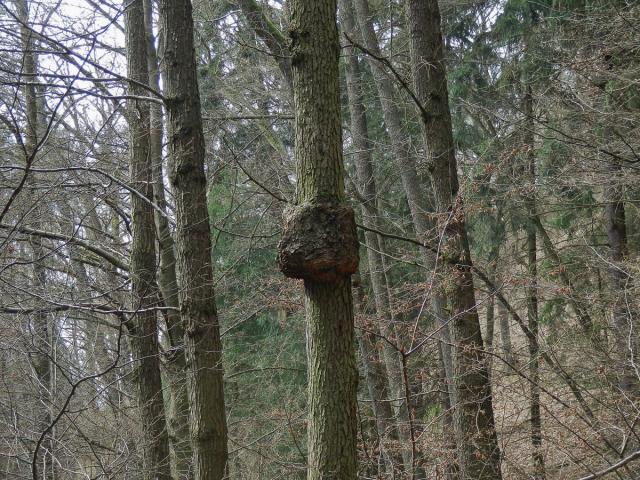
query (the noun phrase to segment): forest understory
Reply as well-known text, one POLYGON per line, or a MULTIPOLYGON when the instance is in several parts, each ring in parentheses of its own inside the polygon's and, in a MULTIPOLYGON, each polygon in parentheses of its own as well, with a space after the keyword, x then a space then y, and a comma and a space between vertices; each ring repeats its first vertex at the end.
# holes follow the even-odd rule
POLYGON ((367 480, 640 480, 640 289, 640 3, 625 0, 0 0, 0 480, 367 480))

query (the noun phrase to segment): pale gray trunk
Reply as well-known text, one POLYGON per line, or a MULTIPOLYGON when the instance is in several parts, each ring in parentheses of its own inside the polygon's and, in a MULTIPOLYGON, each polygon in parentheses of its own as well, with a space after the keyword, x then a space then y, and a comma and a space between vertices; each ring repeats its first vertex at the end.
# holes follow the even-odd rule
MULTIPOLYGON (((406 471, 411 471, 411 454, 409 413, 405 396, 406 391, 402 373, 402 363, 399 350, 400 346, 394 327, 396 320, 390 309, 388 288, 384 262, 382 256, 386 251, 384 238, 370 231, 365 231, 365 238, 369 270, 376 308, 379 330, 386 340, 376 341, 381 347, 394 407, 397 417, 397 435, 401 441, 400 446, 404 465, 395 465, 406 471)), ((365 227, 380 231, 376 206, 377 198, 376 184, 363 95, 360 87, 361 75, 357 57, 353 49, 349 49, 346 66, 346 81, 351 127, 351 133, 355 152, 354 157, 359 195, 361 199, 362 218, 365 227)), ((339 7, 341 24, 344 31, 352 37, 355 31, 355 24, 352 8, 346 0, 341 0, 339 7)))
MULTIPOLYGON (((367 60, 373 75, 382 108, 383 116, 391 144, 393 160, 397 164, 416 233, 420 240, 425 241, 435 225, 427 216, 429 208, 427 194, 421 183, 416 170, 416 160, 411 150, 407 135, 402 128, 402 120, 393 85, 382 64, 368 55, 367 60)), ((378 57, 382 57, 377 37, 371 19, 368 0, 351 0, 354 6, 361 36, 366 49, 378 57)), ((436 279, 432 277, 431 312, 439 324, 439 341, 447 340, 449 334, 448 318, 444 310, 446 301, 440 293, 436 279)), ((426 267, 430 272, 435 270, 436 260, 430 252, 424 251, 426 267)), ((398 415, 401 422, 408 424, 409 414, 406 405, 400 405, 398 415)), ((446 357, 444 361, 445 365, 451 365, 451 348, 445 344, 442 349, 442 354, 446 357)), ((404 398, 404 385, 396 379, 394 391, 398 398, 404 398)), ((393 374, 393 370, 389 368, 389 374, 400 379, 393 374)), ((455 405, 455 398, 451 397, 451 403, 455 405)), ((409 435, 405 431, 405 441, 409 435)))
MULTIPOLYGON (((402 458, 397 455, 395 444, 399 441, 398 432, 395 426, 395 417, 389 399, 388 374, 385 365, 379 357, 379 332, 376 324, 364 321, 356 332, 357 339, 361 355, 366 382, 374 413, 378 437, 379 447, 384 457, 383 470, 377 474, 384 474, 393 475, 394 470, 403 468, 402 458)), ((364 304, 364 290, 359 279, 359 275, 355 275, 353 283, 356 301, 356 309, 366 320, 376 314, 367 310, 364 304)))
MULTIPOLYGON (((31 334, 34 353, 29 356, 37 382, 37 409, 35 413, 35 435, 36 439, 49 428, 51 422, 52 384, 52 326, 47 312, 37 311, 31 316, 28 327, 31 334)), ((31 164, 37 154, 42 111, 39 112, 36 88, 37 60, 35 53, 35 44, 32 32, 30 31, 29 4, 27 0, 16 0, 18 17, 22 23, 20 27, 22 55, 22 68, 28 83, 23 87, 26 123, 25 130, 25 165, 31 164)), ((47 480, 54 478, 54 431, 49 431, 44 437, 32 461, 32 473, 34 478, 47 480)), ((33 270, 33 287, 35 292, 46 292, 47 275, 45 265, 46 254, 40 236, 31 236, 30 241, 32 248, 33 270)), ((33 214, 37 216, 35 228, 38 228, 45 212, 43 207, 38 205, 33 214)))

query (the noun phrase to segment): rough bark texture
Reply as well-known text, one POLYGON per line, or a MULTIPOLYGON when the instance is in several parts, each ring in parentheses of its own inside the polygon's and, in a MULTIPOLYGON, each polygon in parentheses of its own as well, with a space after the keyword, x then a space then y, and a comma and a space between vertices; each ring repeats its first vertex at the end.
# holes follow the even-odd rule
MULTIPOLYGON (((352 480, 357 476, 356 440, 357 427, 356 412, 357 371, 355 358, 354 323, 350 276, 346 272, 327 281, 320 281, 312 277, 305 279, 305 305, 307 324, 308 390, 309 413, 308 426, 308 480, 352 480)), ((295 139, 296 169, 297 174, 296 203, 313 205, 324 204, 344 208, 345 199, 344 190, 338 60, 339 48, 336 20, 336 1, 294 0, 291 4, 292 17, 290 30, 295 112, 296 116, 295 139)))
POLYGON ((160 0, 160 15, 164 36, 165 103, 168 116, 168 141, 171 164, 170 178, 175 198, 176 222, 176 260, 180 310, 185 334, 184 341, 187 366, 187 380, 190 408, 190 432, 192 441, 194 478, 198 480, 218 480, 224 477, 227 463, 227 430, 223 391, 222 345, 214 295, 210 232, 204 166, 205 149, 197 79, 193 34, 192 6, 190 0, 160 0))
POLYGON ((457 265, 443 264, 447 278, 446 292, 451 306, 451 330, 454 346, 454 385, 457 401, 454 417, 461 479, 501 479, 500 455, 494 421, 491 390, 485 358, 482 352, 483 345, 475 298, 470 255, 462 203, 458 195, 458 184, 456 160, 449 107, 443 44, 439 8, 436 0, 407 0, 407 7, 411 44, 411 58, 415 92, 420 102, 425 138, 429 156, 427 164, 432 176, 433 189, 438 216, 438 224, 448 255, 457 259, 457 265))
MULTIPOLYGON (((186 364, 184 348, 184 331, 178 309, 179 304, 174 243, 167 217, 154 209, 157 240, 159 251, 159 267, 157 277, 158 284, 164 305, 177 310, 167 310, 164 316, 167 327, 170 348, 165 357, 164 367, 165 381, 167 387, 165 407, 170 450, 171 470, 173 478, 186 479, 192 478, 191 461, 193 454, 190 441, 188 416, 189 412, 188 395, 186 383, 186 364)), ((162 144, 163 140, 163 117, 162 106, 156 103, 150 103, 151 126, 150 141, 150 156, 152 172, 153 200, 164 213, 168 211, 164 185, 162 144)), ((147 55, 149 75, 149 86, 160 92, 160 74, 153 30, 153 7, 150 0, 144 0, 147 40, 147 55)))
MULTIPOLYGON (((157 313, 151 309, 156 301, 157 289, 155 277, 156 267, 155 231, 153 208, 137 195, 131 195, 133 234, 130 261, 132 308, 146 310, 135 315, 128 325, 131 346, 134 356, 138 361, 136 368, 136 377, 143 430, 143 470, 145 480, 171 479, 169 459, 169 445, 165 419, 160 372, 157 321, 157 313)), ((130 173, 132 186, 146 197, 153 198, 153 192, 150 156, 150 113, 148 103, 133 101, 128 103, 130 140, 130 173)), ((128 77, 143 84, 148 81, 147 51, 144 9, 142 0, 127 2, 125 9, 128 77)), ((145 92, 135 82, 129 82, 130 95, 142 96, 145 92)))
POLYGON ((356 273, 358 265, 358 253, 359 247, 353 209, 348 206, 331 203, 305 203, 288 208, 285 212, 283 235, 278 248, 278 262, 281 270, 287 277, 328 282, 334 282, 340 278, 356 273))

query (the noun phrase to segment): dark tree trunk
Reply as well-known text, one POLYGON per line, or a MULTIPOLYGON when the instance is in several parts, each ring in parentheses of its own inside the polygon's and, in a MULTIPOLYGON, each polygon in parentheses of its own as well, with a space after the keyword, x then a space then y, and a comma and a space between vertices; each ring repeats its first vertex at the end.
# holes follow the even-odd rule
POLYGON ((420 102, 425 141, 429 157, 428 162, 438 216, 438 225, 451 262, 443 262, 442 266, 448 279, 445 290, 451 306, 451 332, 454 345, 454 388, 457 399, 454 420, 458 451, 461 479, 501 479, 501 460, 494 420, 491 391, 485 357, 482 353, 483 345, 479 320, 477 311, 463 206, 459 196, 456 160, 448 98, 446 74, 439 8, 436 0, 407 0, 407 8, 411 41, 411 58, 415 92, 420 102))
POLYGON ((615 350, 615 358, 618 388, 624 393, 633 397, 637 397, 639 393, 639 380, 634 368, 638 357, 637 352, 638 342, 634 327, 634 312, 632 306, 635 302, 629 300, 631 286, 631 278, 624 264, 628 252, 627 245, 626 219, 620 165, 616 162, 610 167, 611 177, 605 189, 605 196, 607 203, 605 209, 605 215, 611 262, 609 268, 609 275, 612 289, 613 301, 612 324, 614 334, 615 350))
MULTIPOLYGON (((174 243, 167 216, 154 209, 157 240, 159 251, 159 265, 157 279, 163 304, 171 310, 166 310, 164 316, 167 327, 170 349, 165 356, 164 368, 163 372, 167 386, 165 400, 172 474, 175 478, 186 479, 192 478, 191 460, 193 455, 189 432, 189 413, 188 394, 186 384, 186 364, 184 346, 184 331, 179 311, 178 289, 174 243)), ((153 199, 160 210, 166 214, 168 210, 164 183, 162 141, 163 143, 163 113, 161 104, 151 103, 150 108, 151 131, 150 136, 150 157, 152 173, 153 199)), ((147 41, 147 56, 149 75, 149 86, 160 92, 160 74, 153 30, 153 8, 151 0, 144 0, 147 41)))
MULTIPOLYGON (((535 149, 533 96, 531 85, 526 85, 523 110, 525 114, 524 141, 526 152, 523 183, 526 189, 524 194, 528 220, 526 227, 527 249, 527 266, 529 285, 527 289, 527 302, 528 324, 533 336, 537 339, 539 334, 538 309, 537 247, 536 227, 533 219, 537 217, 536 206, 536 164, 535 149)), ((544 458, 542 452, 542 423, 540 407, 540 393, 539 352, 538 341, 528 340, 529 353, 530 403, 531 440, 533 449, 534 479, 541 480, 545 478, 545 471, 544 458)))
POLYGON ((207 207, 207 188, 204 168, 205 150, 196 68, 192 8, 190 0, 160 0, 160 17, 164 35, 165 104, 168 116, 168 141, 171 165, 170 177, 175 199, 176 223, 176 260, 180 310, 183 325, 190 413, 190 432, 192 441, 194 479, 199 480, 218 480, 224 477, 227 466, 227 431, 223 385, 222 350, 219 325, 213 289, 213 273, 209 217, 207 207))
MULTIPOLYGON (((143 460, 144 478, 148 480, 170 480, 169 446, 165 418, 161 383, 157 320, 157 312, 152 308, 156 305, 157 289, 155 277, 156 269, 155 228, 153 207, 138 195, 131 194, 133 232, 130 261, 132 308, 139 311, 127 324, 134 358, 138 359, 136 375, 143 432, 143 460)), ((150 160, 150 113, 148 103, 133 100, 128 103, 128 116, 130 135, 130 174, 133 187, 148 199, 153 198, 152 167, 150 160)), ((133 0, 125 5, 125 28, 126 34, 128 75, 134 82, 129 83, 129 94, 136 96, 144 96, 146 92, 137 82, 148 83, 147 48, 143 0, 133 0)))

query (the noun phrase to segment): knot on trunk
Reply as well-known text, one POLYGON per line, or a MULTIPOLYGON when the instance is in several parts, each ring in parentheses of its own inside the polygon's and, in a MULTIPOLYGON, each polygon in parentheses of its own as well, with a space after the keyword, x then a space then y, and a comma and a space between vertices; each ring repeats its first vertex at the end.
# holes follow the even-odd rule
POLYGON ((278 262, 280 270, 287 277, 331 283, 339 279, 353 274, 357 271, 359 259, 358 254, 359 246, 353 209, 344 205, 329 203, 316 204, 304 203, 286 209, 284 215, 284 225, 283 236, 278 246, 278 262))

